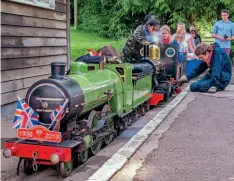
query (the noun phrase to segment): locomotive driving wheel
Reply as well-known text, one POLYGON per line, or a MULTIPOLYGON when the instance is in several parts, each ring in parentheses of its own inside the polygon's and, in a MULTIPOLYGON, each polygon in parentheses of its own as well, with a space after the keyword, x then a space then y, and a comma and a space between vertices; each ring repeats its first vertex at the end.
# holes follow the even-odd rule
POLYGON ((94 156, 95 155, 99 152, 102 146, 102 141, 99 137, 98 139, 94 141, 94 142, 90 148, 90 154, 94 156))
POLYGON ((73 158, 71 158, 71 161, 67 162, 59 162, 59 169, 61 177, 66 178, 64 177, 68 177, 71 173, 73 168, 73 158))
POLYGON ((145 114, 145 109, 143 105, 140 105, 138 108, 138 112, 139 116, 144 116, 145 114))
MULTIPOLYGON (((104 117, 110 115, 112 112, 110 106, 106 104, 103 108, 102 110, 101 117, 104 117)), ((103 143, 105 146, 110 144, 112 142, 114 135, 112 134, 108 134, 110 135, 104 136, 103 143)), ((111 120, 107 120, 106 123, 106 127, 107 131, 113 131, 114 129, 114 124, 113 119, 109 119, 111 120)))
POLYGON ((98 123, 101 118, 99 114, 94 110, 93 111, 92 110, 90 114, 89 114, 87 126, 91 129, 95 128, 98 124, 98 123))
POLYGON ((146 112, 150 109, 150 107, 147 101, 143 103, 143 106, 146 112))
POLYGON ((138 116, 139 116, 137 112, 138 112, 136 108, 135 110, 130 113, 131 124, 135 122, 138 118, 138 116))
MULTIPOLYGON (((98 124, 99 120, 101 119, 99 114, 94 110, 90 113, 90 114, 88 118, 88 127, 92 129, 95 129, 98 124)), ((100 150, 102 146, 102 139, 98 138, 94 139, 93 137, 93 142, 90 148, 90 154, 92 155, 96 155, 100 150)))
POLYGON ((86 150, 80 153, 79 156, 79 163, 82 164, 86 162, 88 158, 88 151, 86 148, 86 150))
POLYGON ((124 117, 123 117, 121 121, 121 126, 122 130, 126 130, 127 129, 130 124, 131 126, 131 120, 130 120, 128 115, 124 117))

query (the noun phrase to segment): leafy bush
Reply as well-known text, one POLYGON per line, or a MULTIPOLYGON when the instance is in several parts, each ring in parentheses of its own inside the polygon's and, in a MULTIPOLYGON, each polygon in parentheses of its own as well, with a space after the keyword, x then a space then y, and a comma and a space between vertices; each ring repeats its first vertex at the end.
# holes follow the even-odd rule
POLYGON ((230 56, 234 63, 234 41, 232 41, 231 47, 230 56))
POLYGON ((84 0, 80 0, 79 3, 78 7, 81 7, 78 12, 79 12, 78 21, 79 28, 80 28, 86 31, 90 31, 95 32, 102 36, 115 39, 120 39, 129 35, 134 25, 134 20, 126 16, 127 17, 122 17, 121 14, 121 9, 117 2, 117 0, 84 0))
POLYGON ((200 35, 203 40, 208 34, 210 34, 212 28, 215 22, 214 21, 212 22, 208 22, 203 18, 201 19, 200 19, 195 22, 195 26, 198 31, 198 32, 200 35))
MULTIPOLYGON (((178 22, 184 22, 188 28, 191 25, 196 25, 199 32, 204 37, 207 30, 211 28, 214 22, 212 21, 219 17, 220 17, 220 10, 226 7, 230 7, 230 12, 234 14, 233 0, 186 0, 143 0, 145 1, 139 0, 78 0, 78 24, 79 28, 88 31, 95 32, 102 36, 114 39, 120 39, 128 37, 135 28, 140 24, 141 24, 146 14, 152 13, 156 18, 160 20, 162 25, 166 24, 170 26, 173 32, 174 32, 178 22)), ((71 22, 74 22, 73 17, 74 1, 70 1, 71 13, 71 22)))

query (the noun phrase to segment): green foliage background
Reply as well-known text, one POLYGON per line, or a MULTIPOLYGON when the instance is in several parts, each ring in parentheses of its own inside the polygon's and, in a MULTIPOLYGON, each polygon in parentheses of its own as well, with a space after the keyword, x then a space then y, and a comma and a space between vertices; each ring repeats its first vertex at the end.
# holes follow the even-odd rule
MULTIPOLYGON (((220 15, 220 11, 225 8, 229 10, 232 16, 234 13, 234 9, 233 0, 170 0, 97 0, 78 0, 78 23, 79 29, 86 31, 97 33, 100 36, 113 39, 122 39, 128 37, 137 26, 141 24, 146 14, 152 13, 162 24, 168 24, 174 32, 177 22, 185 22, 187 29, 191 25, 195 25, 199 33, 204 37, 206 33, 210 31, 214 23, 221 18, 220 15)), ((74 0, 70 2, 71 10, 71 24, 73 24, 73 16, 74 0)), ((234 47, 232 53, 234 55, 234 47)))

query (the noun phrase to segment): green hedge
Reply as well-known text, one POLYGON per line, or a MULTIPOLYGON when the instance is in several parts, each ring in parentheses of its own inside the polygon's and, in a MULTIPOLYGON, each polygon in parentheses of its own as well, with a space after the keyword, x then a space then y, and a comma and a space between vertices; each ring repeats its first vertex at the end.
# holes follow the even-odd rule
POLYGON ((230 56, 233 61, 234 61, 234 41, 232 41, 231 48, 230 56))

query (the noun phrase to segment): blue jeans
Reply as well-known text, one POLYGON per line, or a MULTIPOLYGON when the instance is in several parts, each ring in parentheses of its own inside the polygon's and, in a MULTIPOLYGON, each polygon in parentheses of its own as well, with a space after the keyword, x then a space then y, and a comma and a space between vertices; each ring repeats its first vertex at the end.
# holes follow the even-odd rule
MULTIPOLYGON (((191 92, 206 92, 210 89, 212 81, 212 79, 208 79, 205 77, 202 78, 198 81, 191 84, 190 87, 191 92)), ((220 90, 224 90, 225 89, 227 85, 225 85, 221 83, 220 82, 218 87, 215 87, 220 90)))

